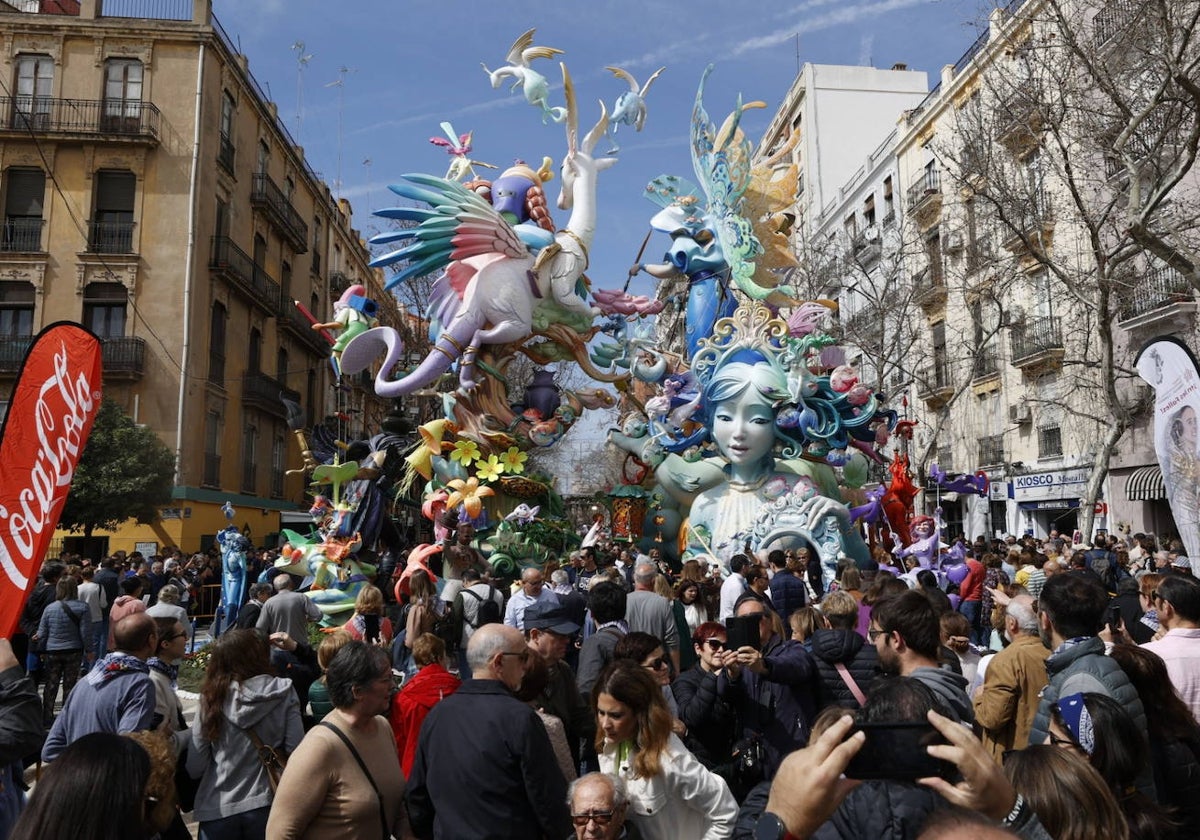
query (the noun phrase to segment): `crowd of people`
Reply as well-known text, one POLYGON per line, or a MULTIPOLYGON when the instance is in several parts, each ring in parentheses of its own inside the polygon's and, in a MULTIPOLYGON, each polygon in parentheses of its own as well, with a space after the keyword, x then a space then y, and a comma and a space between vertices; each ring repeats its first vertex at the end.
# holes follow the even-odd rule
POLYGON ((496 579, 477 553, 464 552, 439 587, 434 571, 411 574, 401 603, 392 603, 387 580, 360 589, 354 612, 315 641, 308 631, 321 615, 286 573, 252 587, 237 624, 212 642, 196 712, 187 720, 174 688, 190 631, 187 595, 195 591, 178 561, 110 558, 97 568, 48 561, 21 623, 29 639, 20 652, 0 639, 0 837, 186 837, 189 812, 203 838, 712 838, 1004 837, 1045 838, 1184 838, 1200 832, 1200 589, 1180 545, 1140 534, 1098 538, 1086 547, 1052 534, 1046 539, 957 540, 937 568, 909 567, 877 547, 870 562, 844 561, 827 590, 806 549, 734 556, 725 575, 699 557, 673 568, 655 551, 642 555, 626 545, 594 545, 508 581, 496 579), (27 803, 22 788, 31 755, 46 764, 27 803))

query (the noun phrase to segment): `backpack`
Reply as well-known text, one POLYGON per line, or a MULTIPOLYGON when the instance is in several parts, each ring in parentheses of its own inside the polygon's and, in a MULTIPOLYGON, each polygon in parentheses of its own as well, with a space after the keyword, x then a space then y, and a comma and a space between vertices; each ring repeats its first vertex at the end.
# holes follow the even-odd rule
POLYGON ((463 595, 469 595, 479 602, 477 610, 477 620, 473 623, 468 620, 467 622, 474 630, 487 624, 501 623, 502 619, 501 609, 494 599, 495 589, 490 583, 486 599, 470 589, 462 589, 463 595))

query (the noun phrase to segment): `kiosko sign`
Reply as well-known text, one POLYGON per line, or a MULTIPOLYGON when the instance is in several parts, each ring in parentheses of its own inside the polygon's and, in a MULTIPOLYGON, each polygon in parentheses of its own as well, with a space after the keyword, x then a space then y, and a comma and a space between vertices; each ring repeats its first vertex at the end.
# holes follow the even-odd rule
POLYGON ((100 340, 77 323, 61 322, 46 327, 33 342, 25 358, 0 435, 0 636, 9 637, 15 632, 26 597, 36 582, 38 570, 55 529, 100 403, 102 366, 100 340))

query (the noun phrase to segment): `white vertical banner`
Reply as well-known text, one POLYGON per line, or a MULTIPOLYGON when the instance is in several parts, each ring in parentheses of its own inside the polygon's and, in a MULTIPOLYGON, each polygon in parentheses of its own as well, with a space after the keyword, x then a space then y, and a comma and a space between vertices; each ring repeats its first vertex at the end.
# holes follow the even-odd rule
POLYGON ((1143 346, 1135 361, 1138 374, 1154 388, 1154 442, 1167 496, 1176 525, 1194 569, 1200 565, 1200 372, 1190 349, 1176 338, 1160 337, 1151 340, 1143 346))

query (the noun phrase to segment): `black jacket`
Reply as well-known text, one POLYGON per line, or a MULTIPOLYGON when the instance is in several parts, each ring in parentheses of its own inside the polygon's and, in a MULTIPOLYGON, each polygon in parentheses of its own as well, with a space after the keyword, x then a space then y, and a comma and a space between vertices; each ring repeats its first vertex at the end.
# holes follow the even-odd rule
POLYGON ((687 727, 686 744, 705 767, 711 769, 729 762, 736 734, 736 716, 734 708, 718 695, 718 676, 706 671, 699 664, 678 675, 672 685, 672 691, 678 707, 680 718, 687 727))
POLYGON ((866 695, 880 671, 876 648, 854 630, 830 629, 817 629, 811 639, 812 651, 821 680, 818 692, 818 707, 823 708, 834 703, 846 709, 857 709, 861 706, 835 666, 839 663, 844 665, 861 692, 866 695))
POLYGON ((1173 740, 1167 741, 1151 738, 1151 759, 1159 804, 1168 809, 1174 809, 1173 818, 1179 825, 1178 837, 1195 837, 1200 835, 1200 742, 1173 740))
POLYGON ((564 838, 573 829, 566 803, 567 788, 545 729, 534 710, 512 696, 502 683, 491 680, 468 680, 454 693, 434 706, 422 725, 406 795, 410 819, 416 837, 443 840, 474 838, 481 840, 531 840, 535 838, 564 838))
MULTIPOLYGON (((831 818, 812 835, 813 840, 911 840, 917 836, 929 813, 945 801, 930 789, 911 784, 893 781, 867 780, 852 790, 831 818)), ((756 821, 765 809, 771 782, 764 782, 754 788, 747 796, 741 807, 732 840, 752 840, 756 821)))

